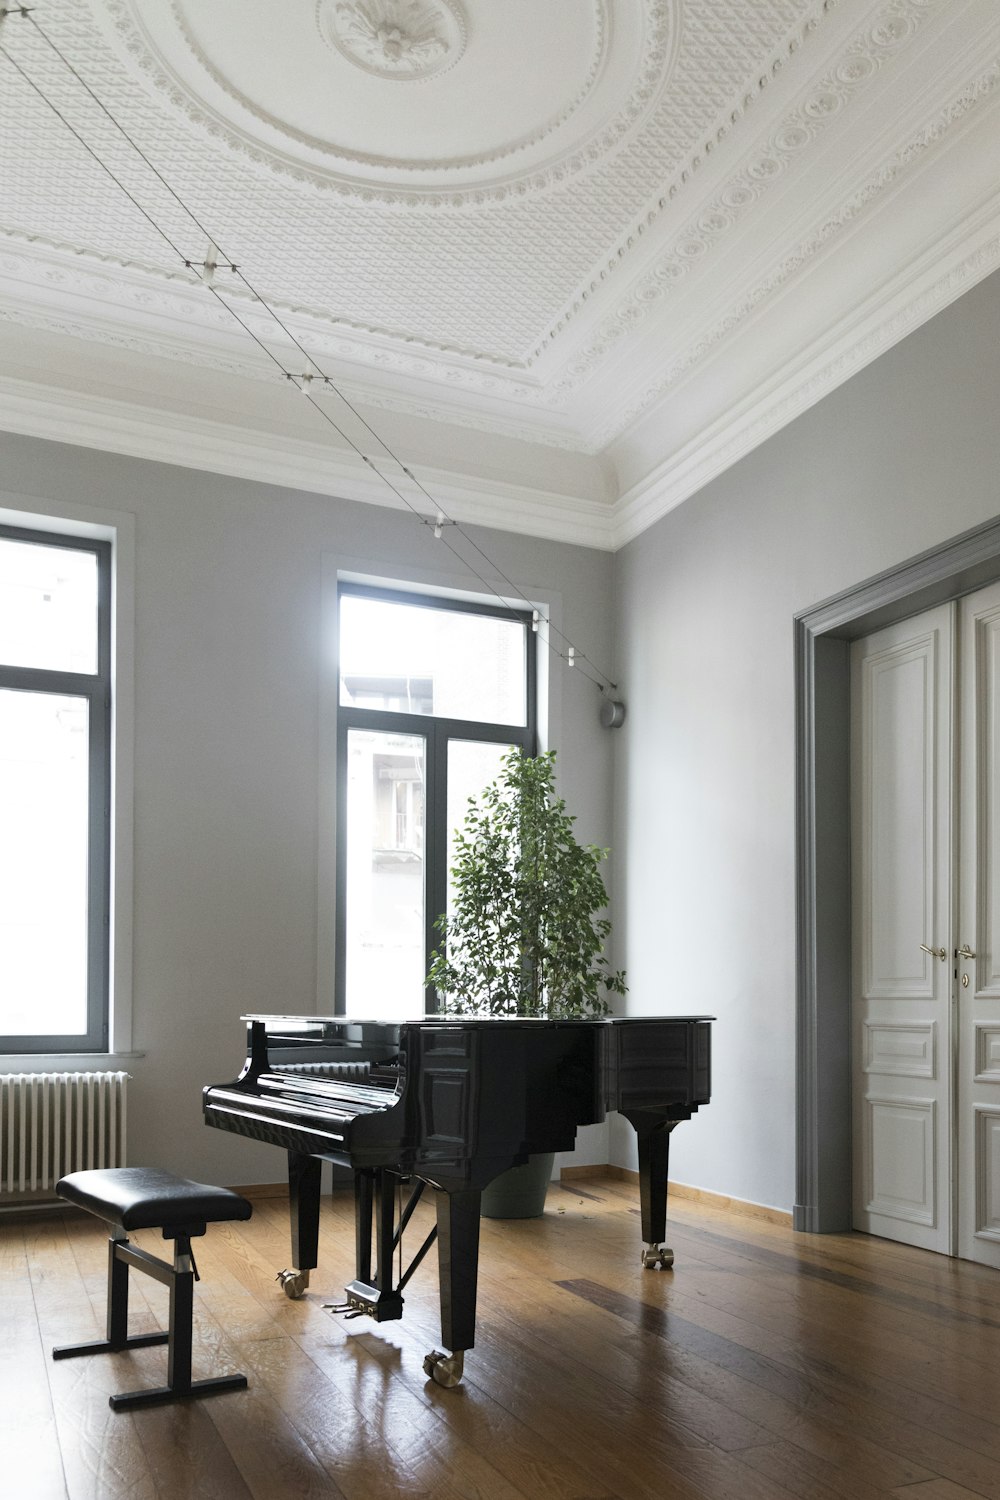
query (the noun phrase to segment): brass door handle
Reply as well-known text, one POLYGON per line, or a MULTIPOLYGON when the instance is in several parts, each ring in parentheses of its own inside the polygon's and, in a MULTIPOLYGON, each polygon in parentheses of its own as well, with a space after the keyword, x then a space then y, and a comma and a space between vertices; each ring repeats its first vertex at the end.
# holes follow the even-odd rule
POLYGON ((946 951, 943 947, 939 948, 935 948, 922 943, 919 948, 933 957, 937 957, 944 961, 947 956, 946 951))
POLYGON ((957 956, 964 959, 974 959, 976 956, 975 952, 970 948, 968 944, 963 944, 962 947, 957 950, 957 956))

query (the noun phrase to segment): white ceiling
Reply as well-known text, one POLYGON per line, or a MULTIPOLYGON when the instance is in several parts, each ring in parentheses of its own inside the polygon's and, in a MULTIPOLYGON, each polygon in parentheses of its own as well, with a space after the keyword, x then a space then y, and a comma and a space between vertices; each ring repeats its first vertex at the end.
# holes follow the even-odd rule
POLYGON ((9 14, 0 31, 0 427, 383 503, 400 501, 349 445, 378 458, 377 431, 451 516, 604 547, 619 546, 1000 263, 1000 7, 992 0, 39 0, 31 15, 9 14), (343 393, 309 388, 330 422, 296 396, 283 371, 327 374, 343 393), (222 251, 212 295, 198 279, 210 237, 222 251))

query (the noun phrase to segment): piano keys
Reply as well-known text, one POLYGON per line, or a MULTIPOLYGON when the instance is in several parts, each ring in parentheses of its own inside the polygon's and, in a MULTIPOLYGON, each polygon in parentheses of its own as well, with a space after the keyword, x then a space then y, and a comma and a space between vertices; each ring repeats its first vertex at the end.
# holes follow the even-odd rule
POLYGON ((245 1066, 236 1080, 203 1090, 205 1123, 275 1145, 287 1151, 293 1268, 278 1274, 287 1296, 301 1296, 317 1263, 321 1164, 324 1159, 353 1169, 356 1207, 356 1274, 340 1310, 386 1320, 403 1316, 403 1287, 437 1239, 443 1351, 429 1352, 424 1369, 439 1385, 454 1386, 461 1380, 465 1353, 474 1346, 481 1190, 499 1174, 534 1153, 572 1150, 578 1127, 602 1121, 611 1109, 623 1114, 637 1130, 643 1265, 667 1269, 674 1257, 665 1243, 669 1134, 710 1100, 711 1016, 553 1020, 431 1017, 418 1021, 374 1022, 335 1017, 249 1015, 245 1066), (425 1186, 435 1193, 436 1224, 397 1283, 394 1279, 394 1254, 425 1186), (410 1185, 410 1198, 397 1216, 396 1201, 400 1181, 410 1185))

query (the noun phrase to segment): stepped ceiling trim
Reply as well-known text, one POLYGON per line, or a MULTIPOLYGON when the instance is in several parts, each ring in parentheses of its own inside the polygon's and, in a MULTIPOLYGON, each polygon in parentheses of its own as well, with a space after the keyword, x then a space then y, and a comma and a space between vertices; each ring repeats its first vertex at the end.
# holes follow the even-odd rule
MULTIPOLYGON (((180 272, 168 277, 159 272, 152 286, 146 270, 73 254, 71 247, 0 234, 0 320, 140 354, 274 385, 281 380, 273 365, 214 298, 180 272)), ((560 413, 517 416, 517 405, 535 390, 494 370, 471 371, 459 362, 430 364, 424 354, 407 354, 391 343, 365 345, 359 360, 357 344, 337 329, 276 303, 275 309, 310 354, 323 366, 348 362, 358 367, 353 374, 338 375, 337 385, 351 401, 372 407, 576 452, 585 451, 577 430, 560 413), (379 374, 388 372, 422 382, 420 396, 378 382, 379 374), (460 388, 478 399, 474 405, 461 406, 451 394, 460 388), (492 400, 497 410, 483 409, 492 400), (439 391, 443 380, 449 394, 439 391)), ((274 334, 274 321, 255 307, 247 294, 236 288, 228 294, 243 321, 264 339, 274 334)))
POLYGON ((1000 193, 975 224, 963 226, 949 247, 942 247, 919 269, 908 268, 891 288, 881 288, 878 297, 828 340, 826 346, 809 354, 752 399, 723 414, 714 426, 621 496, 614 506, 613 545, 616 549, 636 537, 738 461, 1000 267, 1000 193))
MULTIPOLYGON (((270 298, 277 312, 336 328, 342 339, 334 350, 318 332, 314 348, 378 370, 441 380, 450 388, 499 394, 515 402, 567 411, 574 393, 591 377, 609 353, 684 285, 706 256, 739 230, 742 219, 820 137, 824 126, 913 38, 921 21, 940 0, 893 0, 841 50, 834 63, 720 189, 671 238, 670 244, 600 324, 581 352, 551 380, 526 379, 539 358, 582 312, 607 279, 619 274, 658 216, 710 157, 715 142, 709 139, 640 222, 635 223, 591 280, 563 310, 531 354, 523 361, 500 360, 483 348, 457 348, 401 336, 392 329, 330 317, 320 309, 270 298)), ((683 370, 675 366, 671 374, 654 382, 590 440, 589 451, 597 451, 660 397, 683 370)), ((757 305, 766 288, 756 288, 726 320, 730 328, 757 305)), ((177 274, 149 266, 135 267, 152 279, 177 283, 177 274)), ((781 71, 784 58, 778 55, 758 81, 758 92, 781 71)), ((136 0, 109 0, 112 15, 130 14, 136 0)), ((50 246, 90 260, 94 253, 49 241, 50 246)), ((235 305, 248 304, 248 295, 238 286, 226 291, 235 305)), ((818 17, 812 15, 802 28, 802 39, 815 31, 818 17)), ((802 40, 797 35, 787 43, 787 57, 794 56, 802 40)), ((808 252, 800 246, 795 270, 805 263, 808 252)), ((701 355, 685 353, 683 368, 701 355)), ((130 30, 126 35, 131 48, 139 46, 130 30)), ((412 410, 410 401, 404 398, 400 410, 412 410)), ((743 101, 744 112, 753 101, 749 93, 743 101)), ((701 340, 701 353, 715 340, 701 340)), ((385 395, 384 406, 392 407, 392 395, 385 395)), ((719 126, 718 143, 727 131, 719 126)))
MULTIPOLYGON (((431 424, 448 484, 481 499, 462 432, 488 435, 493 473, 507 443, 513 478, 537 463, 539 513, 571 538, 573 504, 546 483, 590 462, 589 494, 607 493, 612 464, 629 477, 619 501, 583 503, 580 523, 594 546, 627 540, 992 268, 990 232, 1000 213, 983 182, 1000 112, 1000 12, 987 0, 554 0, 543 11, 531 0, 300 0, 276 32, 269 0, 48 0, 42 20, 113 110, 163 164, 307 352, 356 406, 431 424), (496 64, 509 90, 478 113, 456 108, 496 64), (289 90, 279 50, 286 31, 303 73, 289 90), (744 387, 712 381, 732 350, 744 387), (567 34, 567 7, 587 21, 567 34)), ((282 381, 272 361, 137 217, 133 208, 30 95, 0 87, 0 321, 67 343, 66 367, 52 370, 53 401, 42 400, 24 334, 0 372, 31 397, 32 429, 59 435, 58 400, 84 401, 64 431, 102 432, 108 446, 127 452, 145 429, 164 461, 187 462, 150 404, 176 368, 255 383, 282 381), (106 400, 91 422, 83 372, 87 344, 127 354, 135 399, 106 400)), ((271 437, 253 436, 270 478, 312 473, 311 445, 277 400, 271 437)), ((250 292, 220 270, 216 280, 242 321, 293 372, 304 360, 250 292)), ((237 447, 249 439, 238 422, 204 438, 210 468, 243 474, 237 447)), ((30 59, 44 87, 67 108, 74 88, 38 39, 30 59)), ((205 253, 178 210, 162 193, 157 207, 193 264, 205 253)), ((93 109, 87 129, 119 173, 128 153, 93 109)), ((31 26, 11 16, 2 44, 28 48, 31 26)), ((305 487, 339 494, 314 475, 305 487)))
MULTIPOLYGON (((62 391, 0 376, 0 399, 7 431, 136 458, 372 504, 412 514, 393 491, 357 457, 338 450, 320 436, 314 442, 184 415, 178 416, 91 394, 62 391)), ((422 464, 417 467, 420 481, 454 520, 604 550, 612 548, 611 510, 605 503, 422 464)), ((413 503, 425 518, 434 519, 425 494, 413 491, 413 503)), ((398 475, 387 462, 385 468, 397 483, 398 475)))
POLYGON ((599 452, 654 405, 796 275, 871 208, 880 195, 897 186, 906 175, 919 171, 925 153, 942 144, 949 132, 964 125, 975 110, 995 101, 1000 91, 1000 58, 939 111, 938 116, 898 150, 832 213, 825 215, 808 238, 791 247, 778 266, 692 344, 635 400, 596 433, 595 446, 599 452))
MULTIPOLYGON (((548 388, 547 399, 554 406, 564 405, 620 340, 628 336, 664 299, 679 291, 704 258, 739 231, 741 222, 821 138, 824 128, 868 86, 876 83, 879 73, 913 39, 935 0, 891 0, 874 22, 855 35, 826 72, 779 122, 719 190, 672 237, 668 248, 620 301, 590 339, 586 347, 548 388)), ((644 395, 639 406, 623 415, 615 429, 605 434, 605 442, 668 386, 658 381, 644 395)), ((577 301, 564 318, 581 309, 577 301)))

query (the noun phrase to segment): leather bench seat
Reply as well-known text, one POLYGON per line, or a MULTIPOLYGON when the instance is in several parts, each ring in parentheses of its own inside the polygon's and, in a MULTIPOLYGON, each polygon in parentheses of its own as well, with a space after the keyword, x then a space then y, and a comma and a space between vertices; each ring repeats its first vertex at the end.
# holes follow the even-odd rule
POLYGON ((204 1234, 207 1223, 248 1220, 253 1209, 248 1200, 228 1189, 199 1183, 158 1168, 126 1167, 80 1171, 63 1176, 57 1184, 56 1192, 64 1199, 127 1231, 154 1228, 162 1229, 165 1238, 175 1238, 178 1232, 193 1236, 204 1234))

